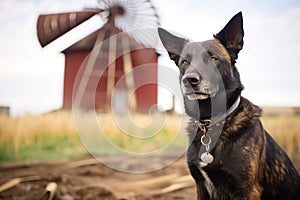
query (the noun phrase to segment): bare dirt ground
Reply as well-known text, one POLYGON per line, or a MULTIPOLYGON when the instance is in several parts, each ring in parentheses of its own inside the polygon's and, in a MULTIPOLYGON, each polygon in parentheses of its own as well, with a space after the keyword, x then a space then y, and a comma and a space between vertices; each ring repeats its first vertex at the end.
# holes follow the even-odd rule
MULTIPOLYGON (((194 183, 189 174, 186 164, 185 158, 181 157, 175 163, 160 170, 147 173, 135 174, 122 172, 109 168, 93 158, 89 158, 80 160, 36 163, 34 164, 9 164, 0 166, 0 199, 28 200, 41 199, 51 199, 53 194, 55 200, 95 200, 99 199, 104 200, 124 199, 133 200, 146 200, 156 199, 161 200, 178 199, 195 199, 196 194, 194 183)), ((143 167, 143 165, 151 165, 153 162, 149 159, 144 162, 139 163, 139 167, 143 167)), ((109 158, 113 162, 127 163, 126 161, 119 158, 109 158)), ((166 158, 160 157, 162 163, 166 158)))
MULTIPOLYGON (((171 165, 156 171, 137 174, 121 172, 110 168, 102 164, 97 160, 93 158, 88 158, 79 160, 22 164, 12 164, 0 165, 0 199, 11 200, 34 200, 36 199, 43 200, 103 200, 166 200, 195 199, 196 193, 194 182, 189 174, 184 155, 171 165)), ((106 162, 117 163, 128 168, 137 167, 141 169, 146 168, 150 166, 157 167, 157 162, 164 166, 164 162, 170 158, 170 156, 159 156, 161 157, 146 158, 142 162, 136 163, 129 162, 121 157, 111 157, 107 158, 106 162)), ((298 171, 300 168, 300 162, 296 162, 298 171)))

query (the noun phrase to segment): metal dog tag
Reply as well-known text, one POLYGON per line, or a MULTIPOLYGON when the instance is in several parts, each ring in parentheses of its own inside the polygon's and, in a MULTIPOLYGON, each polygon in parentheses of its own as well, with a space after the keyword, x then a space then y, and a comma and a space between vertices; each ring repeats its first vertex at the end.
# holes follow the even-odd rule
POLYGON ((200 157, 200 158, 204 163, 209 164, 213 162, 214 158, 209 152, 210 147, 211 139, 208 135, 204 134, 201 138, 201 142, 203 146, 204 144, 206 151, 207 152, 202 153, 200 157), (205 143, 205 139, 207 140, 205 143))
POLYGON ((202 161, 208 164, 212 163, 214 159, 214 158, 209 152, 205 152, 200 156, 202 157, 200 157, 202 161))

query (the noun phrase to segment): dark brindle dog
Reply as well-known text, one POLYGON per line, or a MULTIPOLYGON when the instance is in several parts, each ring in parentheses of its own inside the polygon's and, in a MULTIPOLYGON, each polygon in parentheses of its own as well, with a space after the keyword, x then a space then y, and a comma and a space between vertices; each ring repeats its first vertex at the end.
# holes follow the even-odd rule
POLYGON ((186 113, 193 119, 188 128, 190 142, 187 154, 187 161, 191 174, 196 181, 198 199, 281 199, 300 199, 300 176, 290 160, 286 154, 264 129, 260 120, 261 109, 246 99, 240 96, 243 89, 235 63, 239 52, 243 46, 243 25, 242 14, 238 13, 228 23, 212 40, 196 43, 173 35, 163 29, 159 28, 159 35, 164 46, 167 50, 171 59, 176 63, 180 71, 180 83, 185 105, 186 113), (222 105, 226 105, 222 112, 222 105), (206 150, 202 151, 204 145, 206 150), (216 144, 212 145, 215 140, 216 144))

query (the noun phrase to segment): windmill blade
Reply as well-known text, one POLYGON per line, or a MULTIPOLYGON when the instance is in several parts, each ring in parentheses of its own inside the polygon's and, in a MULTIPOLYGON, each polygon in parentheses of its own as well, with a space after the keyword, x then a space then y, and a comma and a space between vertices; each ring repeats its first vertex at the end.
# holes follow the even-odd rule
POLYGON ((37 31, 38 39, 42 47, 43 47, 50 43, 56 39, 80 24, 89 19, 93 16, 103 11, 100 9, 91 9, 89 10, 78 12, 72 12, 53 14, 40 15, 38 18, 37 25, 37 31))
POLYGON ((156 12, 155 8, 150 0, 98 0, 98 4, 100 9, 110 11, 110 17, 113 16, 114 18, 114 25, 118 28, 125 32, 132 38, 139 43, 147 47, 151 47, 155 46, 157 38, 156 35, 156 29, 159 25, 159 18, 156 12))

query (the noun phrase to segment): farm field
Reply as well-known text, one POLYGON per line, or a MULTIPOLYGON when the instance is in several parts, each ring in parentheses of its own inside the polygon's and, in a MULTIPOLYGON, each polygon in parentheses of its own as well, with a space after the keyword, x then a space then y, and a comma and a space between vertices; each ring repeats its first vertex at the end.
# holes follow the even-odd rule
MULTIPOLYGON (((0 193, 0 199, 41 199, 41 197, 49 195, 45 190, 49 183, 54 183, 56 190, 55 199, 158 199, 193 199, 195 195, 195 188, 187 170, 184 154, 172 164, 152 172, 136 174, 123 172, 109 168, 92 157, 83 146, 75 126, 72 113, 64 112, 55 112, 39 116, 29 116, 18 118, 12 118, 5 116, 0 116, 0 185, 9 182, 10 188, 0 193), (179 185, 184 188, 169 192, 179 185)), ((144 144, 139 146, 138 141, 128 139, 128 137, 119 137, 117 128, 112 125, 114 119, 106 115, 98 114, 97 119, 104 132, 109 129, 110 139, 122 148, 130 152, 136 152, 151 151, 165 144, 174 137, 174 133, 186 122, 179 116, 167 116, 163 127, 159 131, 163 136, 151 139, 148 145, 144 144)), ((300 172, 300 116, 267 116, 262 118, 265 128, 286 151, 295 163, 296 167, 300 172)), ((170 155, 162 155, 158 157, 149 157, 136 164, 142 169, 170 159, 170 155)), ((115 163, 129 168, 128 161, 110 150, 106 150, 106 163, 115 163)), ((140 127, 144 127, 153 122, 146 115, 136 115, 131 117, 137 121, 140 127)), ((176 144, 171 148, 178 151, 185 148, 186 142, 184 138, 180 139, 183 144, 176 144)), ((92 129, 88 122, 83 120, 87 130, 92 129)))

